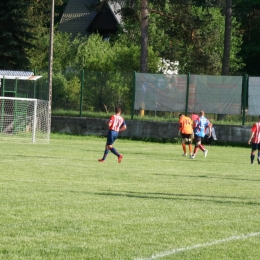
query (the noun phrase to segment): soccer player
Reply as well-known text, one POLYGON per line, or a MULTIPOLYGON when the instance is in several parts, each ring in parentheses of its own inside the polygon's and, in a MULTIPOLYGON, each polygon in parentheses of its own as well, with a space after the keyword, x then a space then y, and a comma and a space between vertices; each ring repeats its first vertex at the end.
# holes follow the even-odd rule
POLYGON ((121 109, 120 107, 116 107, 115 110, 115 114, 111 116, 108 122, 107 122, 109 129, 107 136, 107 142, 106 142, 104 154, 102 159, 98 159, 99 162, 104 162, 109 152, 110 151, 118 157, 118 163, 121 163, 123 156, 117 152, 115 148, 114 149, 113 144, 116 140, 118 136, 119 132, 124 131, 126 128, 126 124, 124 119, 121 115, 121 109))
POLYGON ((258 148, 258 156, 257 160, 259 165, 260 163, 260 114, 257 122, 252 126, 251 131, 250 139, 248 140, 248 144, 251 144, 251 154, 250 158, 251 160, 251 164, 255 163, 254 162, 255 154, 255 152, 258 148))
POLYGON ((204 153, 204 157, 206 157, 208 152, 208 150, 202 145, 201 141, 202 139, 205 135, 205 130, 208 126, 209 128, 209 132, 208 137, 211 137, 211 128, 212 124, 210 122, 205 116, 204 110, 199 113, 199 118, 198 118, 195 120, 193 125, 194 129, 195 141, 195 145, 193 155, 192 154, 191 158, 194 159, 198 150, 199 149, 203 151, 204 153))
POLYGON ((182 140, 183 156, 187 156, 186 148, 186 144, 188 144, 190 156, 191 159, 192 155, 192 144, 193 128, 193 124, 192 120, 188 117, 182 114, 179 114, 179 136, 181 133, 182 139, 182 140))

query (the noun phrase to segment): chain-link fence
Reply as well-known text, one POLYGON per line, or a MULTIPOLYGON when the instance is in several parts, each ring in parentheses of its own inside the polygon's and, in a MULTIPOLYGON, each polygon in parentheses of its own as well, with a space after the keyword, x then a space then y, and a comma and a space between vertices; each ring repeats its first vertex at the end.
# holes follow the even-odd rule
POLYGON ((37 80, 29 80, 9 79, 4 79, 6 78, 2 79, 1 90, 3 96, 8 97, 32 98, 34 98, 44 100, 48 100, 48 85, 46 79, 42 78, 40 78, 37 80))

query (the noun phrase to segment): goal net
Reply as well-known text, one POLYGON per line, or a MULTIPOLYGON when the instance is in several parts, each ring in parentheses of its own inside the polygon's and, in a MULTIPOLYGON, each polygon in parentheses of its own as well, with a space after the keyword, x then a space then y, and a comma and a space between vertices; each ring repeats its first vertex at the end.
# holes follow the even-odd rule
POLYGON ((44 100, 34 99, 20 98, 4 97, 0 97, 0 137, 1 141, 19 141, 27 143, 49 143, 50 137, 50 128, 49 111, 48 113, 49 106, 49 102, 44 100))

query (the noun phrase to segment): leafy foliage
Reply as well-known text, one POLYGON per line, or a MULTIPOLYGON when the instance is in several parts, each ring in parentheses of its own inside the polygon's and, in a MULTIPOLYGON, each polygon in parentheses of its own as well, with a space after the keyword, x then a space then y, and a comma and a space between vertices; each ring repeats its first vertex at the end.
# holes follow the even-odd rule
MULTIPOLYGON (((55 32, 53 70, 54 74, 53 87, 54 105, 68 107, 69 103, 74 109, 80 105, 78 99, 80 88, 79 81, 81 68, 85 70, 85 82, 87 89, 84 93, 85 109, 96 111, 110 111, 117 104, 123 104, 126 110, 130 111, 131 107, 133 71, 140 71, 140 46, 141 42, 140 21, 140 1, 126 0, 121 12, 123 22, 116 36, 111 37, 109 41, 104 41, 98 34, 87 38, 79 36, 74 39, 68 34, 55 32)), ((148 69, 149 73, 157 73, 159 60, 179 61, 179 73, 185 73, 217 75, 221 73, 221 66, 223 53, 224 31, 224 16, 225 0, 159 0, 149 0, 149 32, 148 69)), ((19 69, 24 70, 37 68, 41 75, 45 75, 48 68, 50 12, 51 1, 47 0, 36 1, 28 0, 0 1, 0 69, 19 69)), ((230 74, 236 74, 247 73, 251 75, 259 75, 260 49, 260 11, 259 0, 233 0, 233 9, 232 32, 230 60, 230 74)), ((55 0, 55 28, 60 18, 66 1, 55 0)))
MULTIPOLYGON (((9 0, 9 1, 0 1, 0 29, 1 27, 0 36, 0 66, 2 69, 25 70, 36 68, 40 69, 39 64, 46 62, 45 58, 48 51, 48 36, 49 32, 51 1, 47 0, 36 1, 26 0, 9 0)), ((61 13, 63 4, 63 0, 55 0, 56 7, 61 13)), ((58 22, 60 16, 56 12, 56 22, 58 22)))
MULTIPOLYGON (((54 59, 53 70, 55 73, 53 83, 53 107, 67 107, 69 103, 74 107, 79 107, 79 88, 80 71, 82 68, 85 72, 84 108, 93 111, 105 111, 114 110, 114 106, 119 104, 124 106, 124 109, 130 112, 132 99, 133 73, 133 69, 138 71, 140 58, 140 47, 133 45, 125 46, 124 43, 118 41, 114 42, 104 41, 101 36, 94 34, 87 38, 84 38, 79 36, 72 40, 69 34, 59 33, 55 35, 54 44, 54 59), (75 81, 78 81, 76 89, 72 92, 75 81)), ((149 64, 150 71, 155 73, 158 68, 158 56, 149 47, 149 54, 151 58, 149 64)), ((41 69, 47 69, 47 62, 42 62, 41 69)), ((47 61, 47 54, 45 60, 47 61)))
MULTIPOLYGON (((50 0, 33 1, 29 0, 23 0, 21 1, 27 4, 27 16, 30 23, 34 27, 29 31, 34 35, 34 39, 31 41, 34 45, 33 47, 26 50, 27 55, 30 61, 31 68, 36 68, 39 70, 47 70, 48 66, 49 41, 50 38, 49 33, 51 4, 50 0)), ((63 6, 64 4, 62 0, 55 0, 54 19, 56 24, 58 23, 61 17, 63 10, 63 6)))
POLYGON ((28 21, 27 10, 27 5, 19 1, 10 0, 8 1, 1 1, 0 4, 0 68, 9 70, 14 69, 20 69, 28 70, 30 63, 29 58, 26 54, 26 50, 31 48, 35 46, 30 42, 36 37, 29 31, 34 26, 28 21))
POLYGON ((252 1, 240 0, 237 4, 235 8, 236 12, 236 17, 241 21, 241 25, 240 30, 243 34, 243 43, 241 49, 241 55, 246 65, 242 72, 247 73, 254 76, 259 76, 260 74, 259 64, 260 60, 260 6, 259 1, 253 0, 252 1))
MULTIPOLYGON (((224 33, 224 26, 225 20, 221 8, 214 8, 198 7, 186 4, 177 4, 171 1, 161 1, 151 0, 149 3, 150 16, 149 14, 149 44, 153 47, 154 51, 158 52, 160 57, 173 61, 179 61, 179 73, 210 74, 216 75, 221 73, 223 51, 224 33)), ((232 73, 244 66, 241 59, 238 55, 242 43, 241 36, 238 32, 239 24, 234 17, 233 23, 231 54, 231 63, 230 65, 232 73)), ((124 18, 125 24, 124 30, 129 32, 128 42, 139 43, 140 33, 134 38, 130 36, 136 33, 133 28, 137 28, 139 21, 132 14, 124 18)), ((204 2, 204 6, 210 6, 215 5, 214 1, 204 2)), ((202 5, 202 3, 196 2, 197 5, 202 5)), ((135 10, 137 15, 139 10, 135 10)))

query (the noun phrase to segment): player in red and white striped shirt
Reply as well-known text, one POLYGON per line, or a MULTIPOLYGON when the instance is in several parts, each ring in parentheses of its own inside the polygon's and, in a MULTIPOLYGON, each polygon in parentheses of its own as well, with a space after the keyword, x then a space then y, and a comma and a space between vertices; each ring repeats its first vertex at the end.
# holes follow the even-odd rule
POLYGON ((251 144, 251 148, 252 147, 250 159, 251 159, 251 164, 255 163, 254 162, 255 155, 255 151, 258 150, 258 156, 257 160, 259 165, 260 163, 260 114, 259 117, 258 122, 253 125, 251 129, 251 135, 249 141, 248 139, 248 144, 251 144))
POLYGON ((114 149, 113 144, 116 140, 118 136, 119 132, 124 131, 126 128, 126 124, 124 119, 121 115, 121 108, 116 106, 115 111, 116 114, 115 114, 111 116, 107 124, 108 124, 109 129, 107 137, 107 142, 106 142, 104 154, 102 159, 98 159, 99 162, 104 162, 109 152, 110 151, 118 157, 118 162, 119 164, 122 160, 123 156, 117 152, 115 148, 114 149))

